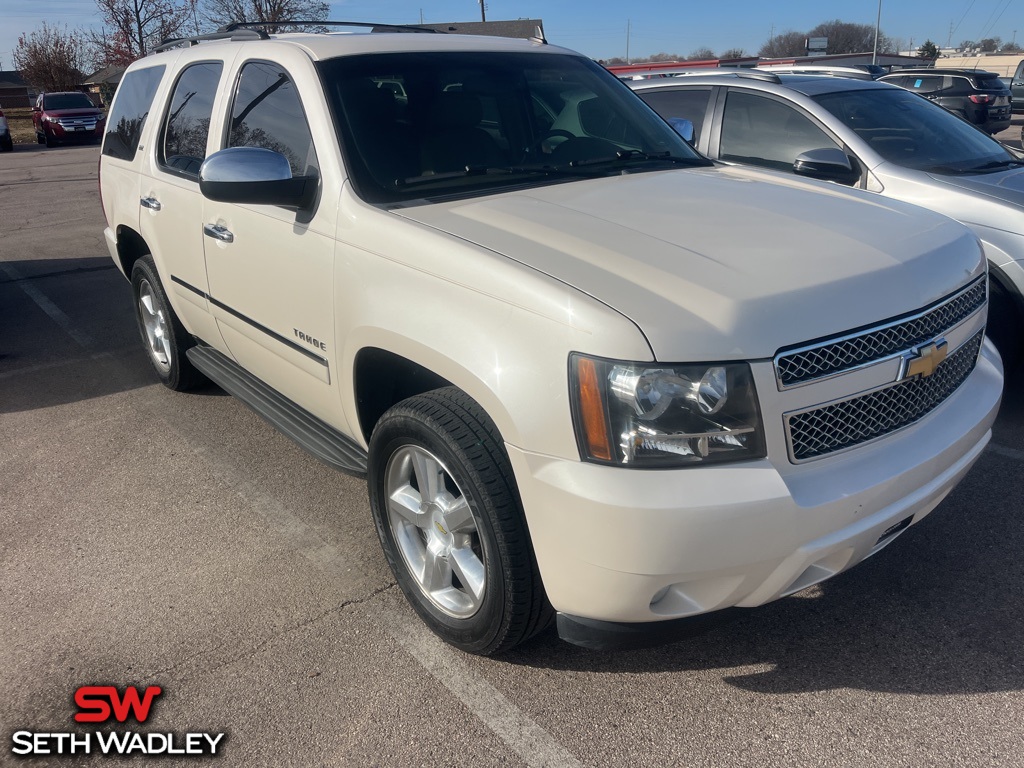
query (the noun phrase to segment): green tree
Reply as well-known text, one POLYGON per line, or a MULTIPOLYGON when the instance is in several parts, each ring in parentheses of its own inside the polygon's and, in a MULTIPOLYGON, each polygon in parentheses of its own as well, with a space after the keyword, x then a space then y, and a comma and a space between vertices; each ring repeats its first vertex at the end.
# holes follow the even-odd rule
POLYGON ((939 49, 937 45, 929 39, 924 42, 917 50, 918 57, 925 59, 936 59, 939 54, 939 49))

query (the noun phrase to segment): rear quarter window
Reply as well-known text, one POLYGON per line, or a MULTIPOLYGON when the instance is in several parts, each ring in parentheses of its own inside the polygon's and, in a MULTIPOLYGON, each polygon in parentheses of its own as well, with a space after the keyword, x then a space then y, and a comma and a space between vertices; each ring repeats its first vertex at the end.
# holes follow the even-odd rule
POLYGON ((125 160, 132 160, 136 152, 144 125, 151 108, 154 97, 165 70, 164 65, 130 71, 122 79, 114 99, 107 122, 107 129, 103 143, 102 154, 107 156, 125 160))

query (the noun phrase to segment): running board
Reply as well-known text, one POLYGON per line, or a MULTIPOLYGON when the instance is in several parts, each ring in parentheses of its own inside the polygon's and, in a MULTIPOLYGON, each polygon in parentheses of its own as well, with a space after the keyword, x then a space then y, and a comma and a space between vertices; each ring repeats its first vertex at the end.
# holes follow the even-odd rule
POLYGON ((354 441, 273 389, 224 355, 209 347, 200 345, 187 350, 187 357, 197 369, 230 394, 239 399, 264 419, 307 451, 334 468, 362 477, 367 473, 367 452, 354 441))

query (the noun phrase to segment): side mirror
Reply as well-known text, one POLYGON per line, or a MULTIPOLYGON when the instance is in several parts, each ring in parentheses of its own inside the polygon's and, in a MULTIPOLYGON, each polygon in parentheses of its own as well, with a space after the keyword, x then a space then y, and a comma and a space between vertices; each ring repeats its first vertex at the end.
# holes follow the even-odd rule
POLYGON ((668 119, 668 123, 686 142, 692 145, 695 140, 695 131, 694 124, 689 119, 674 117, 668 119))
POLYGON ((831 181, 846 185, 852 185, 860 178, 860 172, 852 166, 850 159, 842 150, 833 147, 808 150, 797 157, 793 164, 793 171, 798 175, 820 180, 831 181))
POLYGON ((40 112, 41 110, 40 106, 37 105, 33 105, 32 108, 31 108, 33 112, 40 112))
POLYGON ((199 170, 200 191, 208 199, 220 202, 273 205, 301 209, 310 207, 315 199, 318 180, 316 176, 293 177, 288 160, 284 155, 267 149, 251 147, 236 147, 219 151, 206 158, 199 170))

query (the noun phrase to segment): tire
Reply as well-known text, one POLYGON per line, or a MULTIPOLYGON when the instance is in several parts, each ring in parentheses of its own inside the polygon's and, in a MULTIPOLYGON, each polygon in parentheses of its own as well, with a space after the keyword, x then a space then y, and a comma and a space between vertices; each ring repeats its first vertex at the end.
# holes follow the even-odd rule
POLYGON ((146 255, 136 261, 132 269, 131 280, 137 321, 143 343, 155 371, 163 384, 174 391, 185 391, 194 388, 205 381, 205 377, 190 363, 185 352, 196 343, 185 329, 171 308, 161 284, 152 256, 146 255))
POLYGON ((1024 353, 1024 310, 1009 291, 1004 288, 998 281, 990 278, 989 283, 989 306, 987 334, 999 351, 1007 374, 1021 362, 1024 353))
POLYGON ((0 146, 1 150, 9 153, 13 151, 13 139, 9 139, 5 141, 0 146))
POLYGON ((369 491, 373 517, 387 560, 406 598, 425 623, 445 641, 469 653, 486 656, 507 651, 548 627, 554 614, 544 594, 508 458, 497 429, 476 402, 456 388, 445 388, 407 399, 388 410, 375 427, 369 446, 369 491))
POLYGON ((56 146, 57 142, 44 130, 43 135, 43 142, 47 148, 51 148, 56 146))
POLYGON ((45 142, 43 134, 37 132, 36 134, 37 144, 44 144, 45 142))

